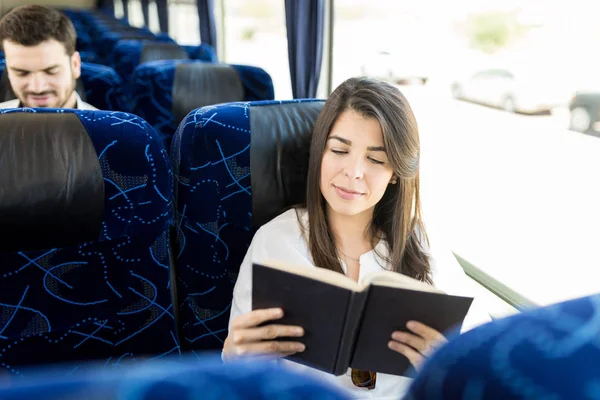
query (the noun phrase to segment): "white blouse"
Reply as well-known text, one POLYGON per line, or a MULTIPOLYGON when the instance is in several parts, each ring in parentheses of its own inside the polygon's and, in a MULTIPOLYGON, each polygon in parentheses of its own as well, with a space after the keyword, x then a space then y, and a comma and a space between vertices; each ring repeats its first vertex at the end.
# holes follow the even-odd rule
MULTIPOLYGON (((252 263, 276 259, 315 269, 298 221, 296 211, 292 209, 280 215, 261 227, 255 235, 240 268, 233 295, 229 325, 231 329, 231 321, 240 315, 250 312, 252 307, 252 263)), ((349 369, 345 375, 336 376, 287 360, 279 360, 283 364, 297 371, 308 373, 320 379, 331 382, 350 390, 350 396, 359 399, 398 399, 404 395, 412 379, 406 377, 377 373, 376 388, 371 390, 355 387, 351 380, 349 369)), ((429 249, 434 286, 450 294, 472 296, 467 289, 467 278, 459 264, 451 253, 436 255, 429 249)), ((376 252, 387 255, 387 247, 382 240, 375 249, 360 256, 360 264, 359 281, 370 273, 383 270, 381 266, 385 264, 377 259, 376 252)), ((475 299, 463 323, 462 332, 489 321, 490 317, 475 299)), ((308 216, 306 210, 299 211, 305 227, 308 216)))

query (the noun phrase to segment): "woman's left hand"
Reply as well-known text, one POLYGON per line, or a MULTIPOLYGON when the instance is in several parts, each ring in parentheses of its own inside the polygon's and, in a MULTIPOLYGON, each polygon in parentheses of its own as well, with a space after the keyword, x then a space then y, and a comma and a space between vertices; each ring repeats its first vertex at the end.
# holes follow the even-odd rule
POLYGON ((397 331, 393 332, 388 347, 393 350, 407 357, 413 366, 418 370, 426 357, 430 355, 435 349, 448 341, 441 333, 426 325, 416 321, 409 321, 406 326, 412 333, 397 331))

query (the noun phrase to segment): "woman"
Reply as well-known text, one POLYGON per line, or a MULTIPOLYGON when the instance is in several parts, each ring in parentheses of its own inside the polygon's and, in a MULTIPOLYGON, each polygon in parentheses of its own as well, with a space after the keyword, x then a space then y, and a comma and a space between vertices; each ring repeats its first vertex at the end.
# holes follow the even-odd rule
MULTIPOLYGON (((229 334, 224 344, 223 359, 250 354, 273 354, 281 357, 304 351, 304 344, 292 341, 272 341, 278 337, 302 337, 302 327, 277 325, 285 310, 279 309, 251 310, 251 263, 277 259, 311 268, 318 267, 338 271, 358 281, 369 273, 388 269, 433 284, 448 292, 456 292, 463 285, 465 276, 454 258, 435 269, 423 223, 421 219, 419 189, 419 167, 420 147, 416 120, 408 103, 399 90, 389 84, 365 78, 352 78, 340 85, 330 96, 316 121, 311 144, 306 205, 283 213, 259 229, 241 266, 233 297, 229 334)), ((412 333, 390 332, 389 349, 405 355, 417 369, 431 350, 446 340, 441 333, 416 321, 410 321, 406 328, 412 333)), ((410 382, 409 378, 380 374, 376 380, 371 373, 349 374, 338 377, 314 371, 356 391, 356 397, 381 398, 398 398, 410 382)), ((486 321, 490 318, 481 312, 479 320, 486 321)), ((310 368, 294 364, 299 368, 310 368)))

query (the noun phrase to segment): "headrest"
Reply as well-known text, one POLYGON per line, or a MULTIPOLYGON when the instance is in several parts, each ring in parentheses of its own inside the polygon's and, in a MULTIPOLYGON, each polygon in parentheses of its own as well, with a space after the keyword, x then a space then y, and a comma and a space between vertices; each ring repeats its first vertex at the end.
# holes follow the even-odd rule
POLYGON ((162 42, 143 42, 139 64, 151 61, 176 59, 189 59, 188 53, 177 44, 176 43, 162 42))
POLYGON ((305 101, 301 102, 255 104, 250 109, 250 166, 252 197, 252 215, 254 227, 258 228, 281 213, 286 207, 306 203, 306 180, 308 173, 308 164, 313 127, 325 101, 305 101))
POLYGON ((179 63, 176 67, 172 92, 172 110, 176 123, 182 121, 188 113, 197 108, 205 106, 228 102, 243 101, 245 97, 245 92, 237 70, 229 65, 197 62, 179 63))
POLYGON ((38 114, 20 112, 0 115, 0 230, 6 234, 0 244, 0 251, 7 252, 65 247, 88 241, 97 240, 101 232, 104 208, 104 184, 102 172, 94 146, 84 126, 75 113, 42 113, 38 114))
MULTIPOLYGON (((17 98, 11 86, 5 64, 2 60, 0 63, 0 68, 2 71, 0 77, 0 102, 12 100, 17 98)), ((79 95, 82 101, 86 101, 86 95, 84 86, 81 79, 77 79, 75 89, 79 95)))

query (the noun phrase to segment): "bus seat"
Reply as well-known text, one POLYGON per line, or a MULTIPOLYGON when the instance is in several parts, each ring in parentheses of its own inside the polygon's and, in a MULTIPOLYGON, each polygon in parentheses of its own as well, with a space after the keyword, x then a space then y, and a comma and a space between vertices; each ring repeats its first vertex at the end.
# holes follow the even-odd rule
MULTIPOLYGON (((97 64, 89 63, 82 63, 81 68, 81 75, 77 82, 76 89, 83 100, 101 110, 112 111, 128 111, 128 102, 123 89, 123 85, 121 80, 112 68, 97 64)), ((4 101, 16 98, 10 86, 6 71, 5 63, 2 59, 0 62, 0 96, 2 101, 4 101)))
POLYGON ((91 63, 98 63, 100 60, 98 56, 95 52, 91 51, 80 51, 80 57, 82 62, 91 63))
POLYGON ((190 59, 216 63, 218 62, 218 58, 216 53, 213 47, 207 44, 203 43, 197 46, 188 46, 190 45, 181 46, 188 54, 190 59))
POLYGON ((145 63, 137 67, 132 80, 131 109, 133 113, 145 119, 163 136, 165 144, 169 149, 171 139, 178 125, 189 112, 200 107, 224 102, 270 100, 274 99, 274 91, 272 79, 263 69, 249 66, 205 63, 198 61, 184 61, 168 60, 145 63))
POLYGON ((483 399, 487 400, 534 399, 600 399, 600 293, 527 311, 483 325, 459 336, 437 351, 423 367, 410 388, 407 400, 483 399))
POLYGON ((106 26, 98 25, 98 36, 95 42, 95 48, 97 53, 103 61, 103 64, 112 66, 111 61, 113 58, 113 50, 120 41, 129 40, 139 41, 146 40, 152 41, 156 38, 151 32, 140 29, 129 27, 106 26))
POLYGON ((112 53, 111 65, 123 80, 124 82, 128 83, 136 67, 140 64, 151 61, 166 60, 189 59, 188 53, 176 43, 172 43, 161 41, 121 40, 115 46, 112 53))
POLYGON ((310 140, 314 123, 324 103, 319 100, 291 100, 286 101, 238 102, 205 107, 192 111, 182 122, 173 140, 171 156, 175 171, 177 220, 176 264, 179 307, 182 330, 182 346, 194 349, 220 349, 227 334, 230 303, 238 270, 256 229, 279 214, 288 206, 304 202, 310 140))
POLYGON ((158 356, 179 351, 170 286, 170 241, 169 230, 172 220, 173 173, 167 153, 152 128, 138 117, 127 113, 83 110, 25 108, 0 110, 0 227, 5 237, 0 244, 0 372, 23 376, 22 367, 33 364, 102 359, 108 364, 121 360, 158 356))
POLYGON ((16 379, 6 384, 0 383, 0 398, 4 400, 30 399, 43 400, 86 399, 119 400, 191 400, 195 399, 210 400, 237 400, 248 399, 261 400, 284 399, 311 400, 341 400, 350 398, 349 394, 340 388, 308 375, 304 375, 265 361, 239 362, 223 364, 219 357, 214 355, 202 355, 198 359, 194 357, 183 360, 173 360, 167 357, 153 362, 133 366, 124 361, 118 368, 107 369, 101 364, 82 366, 76 369, 71 364, 57 368, 46 368, 32 373, 22 379, 16 379))
POLYGON ((168 33, 162 32, 160 32, 155 34, 155 40, 157 41, 171 43, 177 43, 168 33))
POLYGON ((100 110, 113 111, 128 111, 128 100, 124 91, 122 81, 115 71, 111 68, 103 65, 90 63, 82 63, 80 80, 82 81, 85 92, 85 97, 86 101, 100 110))

